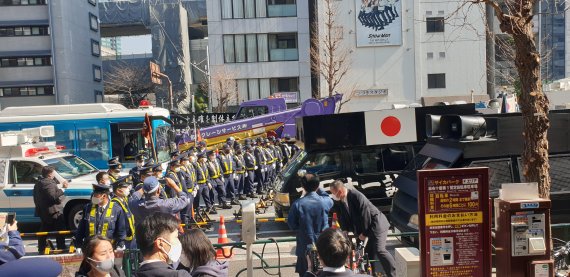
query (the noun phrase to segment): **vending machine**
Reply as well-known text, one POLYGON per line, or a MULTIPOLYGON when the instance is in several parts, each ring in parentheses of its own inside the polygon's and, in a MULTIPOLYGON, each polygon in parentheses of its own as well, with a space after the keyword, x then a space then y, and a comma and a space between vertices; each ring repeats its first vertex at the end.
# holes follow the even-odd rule
POLYGON ((546 199, 522 200, 511 200, 507 201, 499 199, 494 199, 496 232, 495 235, 496 263, 497 276, 506 277, 548 277, 553 276, 553 262, 551 258, 550 212, 551 204, 550 200, 546 199))

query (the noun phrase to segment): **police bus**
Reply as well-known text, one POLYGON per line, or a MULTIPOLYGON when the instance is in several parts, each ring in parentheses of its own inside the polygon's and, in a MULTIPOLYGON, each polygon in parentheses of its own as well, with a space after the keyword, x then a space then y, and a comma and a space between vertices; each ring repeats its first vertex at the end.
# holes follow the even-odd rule
POLYGON ((169 110, 143 105, 138 109, 128 109, 119 104, 105 103, 95 104, 58 105, 44 106, 10 107, 0 110, 0 131, 13 131, 53 124, 55 131, 54 140, 63 147, 62 151, 74 154, 81 157, 100 169, 107 169, 107 161, 112 157, 119 156, 121 162, 126 163, 124 169, 134 165, 134 156, 141 151, 146 150, 142 131, 146 114, 150 118, 152 129, 152 138, 155 148, 156 157, 159 162, 166 162, 169 158, 169 153, 175 146, 170 143, 173 139, 174 135, 172 131, 169 110))

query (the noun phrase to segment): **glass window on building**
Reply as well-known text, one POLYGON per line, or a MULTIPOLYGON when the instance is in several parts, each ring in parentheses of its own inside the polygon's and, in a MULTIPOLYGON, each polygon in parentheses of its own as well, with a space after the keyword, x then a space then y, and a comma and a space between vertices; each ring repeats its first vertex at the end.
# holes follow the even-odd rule
POLYGON ((426 19, 426 23, 427 31, 428 33, 439 32, 444 32, 445 21, 444 17, 429 17, 427 18, 426 19))
POLYGON ((445 73, 440 73, 436 74, 428 74, 428 89, 432 89, 445 88, 446 86, 445 77, 445 73))
POLYGON ((271 95, 272 95, 277 92, 297 92, 299 91, 298 84, 298 77, 293 77, 291 78, 274 78, 270 79, 270 87, 271 95))
POLYGON ((297 33, 280 33, 276 34, 268 34, 269 55, 270 61, 291 61, 298 60, 297 37, 297 33))
POLYGON ((244 0, 244 17, 247 18, 255 18, 256 13, 255 8, 255 0, 244 0))
POLYGON ((233 6, 232 0, 221 0, 221 6, 222 18, 225 19, 229 19, 233 18, 233 12, 232 14, 233 6))
POLYGON ((94 81, 99 82, 102 80, 101 67, 96 65, 93 65, 93 77, 94 81))
POLYGON ((267 17, 266 0, 256 0, 256 17, 261 18, 267 17))
POLYGON ((243 18, 244 16, 244 5, 243 0, 233 0, 232 7, 233 5, 233 18, 243 18))
POLYGON ((247 62, 257 62, 257 56, 258 52, 257 45, 257 39, 256 34, 247 34, 246 37, 247 58, 247 62))
POLYGON ((235 61, 235 55, 234 40, 234 36, 232 35, 224 35, 223 38, 224 59, 225 63, 234 63, 235 61))
POLYGON ((267 0, 267 16, 270 17, 293 17, 297 15, 296 13, 297 11, 296 0, 267 0))
POLYGON ((234 35, 234 40, 235 54, 236 54, 235 58, 235 62, 240 63, 246 62, 246 50, 245 39, 245 35, 234 35))
POLYGON ((98 31, 99 27, 99 24, 97 16, 91 13, 89 13, 89 15, 90 29, 94 31, 98 31))

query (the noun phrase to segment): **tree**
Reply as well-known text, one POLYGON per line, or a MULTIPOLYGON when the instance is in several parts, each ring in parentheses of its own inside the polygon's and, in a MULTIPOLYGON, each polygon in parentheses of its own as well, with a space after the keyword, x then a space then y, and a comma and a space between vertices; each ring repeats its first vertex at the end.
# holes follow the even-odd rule
POLYGON ((146 99, 149 94, 154 93, 155 86, 150 82, 149 71, 145 66, 144 68, 122 61, 118 61, 110 70, 105 72, 104 77, 104 90, 106 95, 120 95, 120 99, 121 103, 128 108, 136 108, 141 100, 146 99))
MULTIPOLYGON (((208 109, 208 84, 204 82, 199 85, 194 93, 194 109, 196 113, 206 113, 208 109)), ((185 108, 186 113, 191 113, 192 111, 192 106, 191 108, 192 103, 188 103, 188 104, 185 108)))
MULTIPOLYGON (((228 107, 232 104, 236 104, 238 100, 238 96, 237 83, 235 79, 236 75, 235 73, 225 67, 219 67, 215 69, 217 70, 212 70, 210 74, 210 97, 212 97, 212 104, 215 100, 215 106, 213 103, 213 111, 218 113, 222 113, 227 111, 228 107)), ((203 90, 208 92, 208 84, 203 84, 203 90)))
POLYGON ((548 199, 550 190, 550 183, 547 133, 550 123, 548 118, 549 102, 542 90, 542 84, 540 70, 541 57, 537 50, 533 29, 533 18, 536 4, 538 0, 505 0, 501 3, 495 0, 472 0, 465 3, 481 3, 492 7, 499 22, 501 31, 511 35, 514 42, 515 55, 514 60, 519 76, 521 92, 518 98, 523 120, 523 150, 522 154, 523 174, 526 180, 538 183, 540 196, 548 199))
MULTIPOLYGON (((352 51, 345 43, 343 37, 343 27, 337 21, 337 15, 339 11, 338 4, 333 0, 318 1, 317 5, 323 5, 323 28, 321 32, 318 21, 313 25, 310 54, 311 56, 311 68, 313 72, 317 72, 325 79, 328 95, 331 98, 347 73, 350 67, 350 55, 352 51)), ((317 8, 316 14, 321 9, 317 8)), ((316 17, 321 18, 318 14, 316 17)))

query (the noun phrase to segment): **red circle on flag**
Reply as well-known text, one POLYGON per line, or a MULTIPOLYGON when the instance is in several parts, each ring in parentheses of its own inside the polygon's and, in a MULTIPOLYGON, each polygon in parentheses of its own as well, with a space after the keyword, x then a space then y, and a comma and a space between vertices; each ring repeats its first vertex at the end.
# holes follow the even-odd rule
POLYGON ((381 129, 383 133, 387 136, 391 136, 389 137, 395 136, 400 132, 401 128, 401 123, 399 119, 393 116, 389 116, 385 118, 384 118, 381 123, 381 129))

